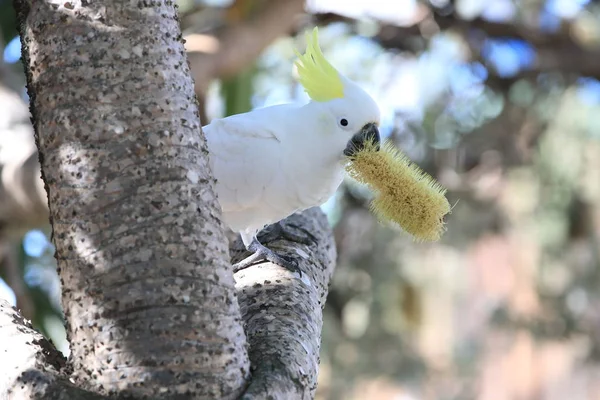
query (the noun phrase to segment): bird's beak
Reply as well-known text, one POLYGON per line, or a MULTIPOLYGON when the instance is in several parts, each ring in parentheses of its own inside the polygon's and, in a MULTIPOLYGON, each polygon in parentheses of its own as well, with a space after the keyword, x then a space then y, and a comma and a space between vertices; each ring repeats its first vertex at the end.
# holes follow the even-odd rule
POLYGON ((376 144, 376 149, 379 150, 380 148, 380 137, 378 129, 376 123, 367 123, 358 133, 354 135, 348 143, 344 151, 344 155, 351 157, 353 155, 364 147, 365 142, 372 141, 376 144))

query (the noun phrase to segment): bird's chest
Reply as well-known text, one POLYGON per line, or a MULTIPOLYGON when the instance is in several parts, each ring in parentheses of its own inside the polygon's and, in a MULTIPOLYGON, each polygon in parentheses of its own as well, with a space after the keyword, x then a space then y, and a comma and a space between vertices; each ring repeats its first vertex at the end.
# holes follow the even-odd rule
POLYGON ((342 182, 344 175, 343 165, 337 163, 329 165, 321 165, 314 163, 305 165, 303 171, 300 172, 294 188, 296 205, 299 208, 307 208, 321 205, 327 201, 335 192, 342 182))

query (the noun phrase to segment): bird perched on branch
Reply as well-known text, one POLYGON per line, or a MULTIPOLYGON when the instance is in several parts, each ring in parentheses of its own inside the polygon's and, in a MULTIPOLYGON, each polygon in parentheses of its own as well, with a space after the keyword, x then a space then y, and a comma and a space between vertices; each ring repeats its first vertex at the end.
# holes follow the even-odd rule
MULTIPOLYGON (((296 272, 297 266, 293 260, 276 253, 259 242, 256 234, 269 224, 277 223, 295 212, 321 205, 331 197, 343 181, 346 161, 368 141, 378 144, 380 140, 378 128, 381 113, 376 103, 364 90, 338 72, 325 58, 319 46, 317 28, 306 35, 306 50, 304 54, 297 53, 296 65, 300 81, 311 100, 306 104, 287 104, 268 107, 215 120, 203 128, 208 144, 210 165, 217 181, 216 188, 225 223, 233 230, 240 233, 246 249, 254 254, 233 266, 235 272, 261 261, 269 261, 296 272)), ((280 225, 277 233, 294 239, 297 235, 280 225)))

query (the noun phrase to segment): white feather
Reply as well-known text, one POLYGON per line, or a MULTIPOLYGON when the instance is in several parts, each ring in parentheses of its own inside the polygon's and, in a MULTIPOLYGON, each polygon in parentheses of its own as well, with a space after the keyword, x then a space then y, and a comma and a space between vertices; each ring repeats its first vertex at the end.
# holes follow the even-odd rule
POLYGON ((353 97, 324 103, 312 102, 303 106, 290 104, 269 107, 216 120, 202 128, 208 142, 210 165, 217 182, 216 188, 224 219, 231 229, 241 233, 244 243, 248 245, 257 232, 266 225, 276 222, 298 211, 323 204, 336 190, 342 181, 344 172, 343 151, 348 141, 365 123, 379 119, 379 111, 369 96, 357 87, 353 97), (336 122, 339 113, 355 122, 354 130, 339 128, 336 122))

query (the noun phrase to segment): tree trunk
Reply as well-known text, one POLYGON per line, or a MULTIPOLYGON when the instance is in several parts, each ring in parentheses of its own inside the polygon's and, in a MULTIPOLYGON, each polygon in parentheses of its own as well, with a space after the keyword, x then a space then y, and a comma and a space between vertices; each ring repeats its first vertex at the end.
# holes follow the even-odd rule
POLYGON ((75 383, 98 393, 128 392, 151 396, 184 394, 197 397, 236 398, 245 388, 249 367, 244 335, 217 201, 205 156, 207 152, 194 99, 194 90, 181 38, 176 11, 171 2, 127 2, 112 1, 53 4, 38 0, 18 3, 30 98, 42 173, 46 185, 57 261, 63 290, 63 301, 75 383))
POLYGON ((285 222, 311 235, 315 242, 309 246, 281 241, 269 245, 284 253, 296 257, 303 272, 302 278, 268 262, 238 273, 235 287, 227 246, 207 159, 207 149, 199 122, 192 84, 173 3, 150 2, 124 3, 115 0, 55 4, 38 0, 17 2, 36 142, 47 194, 71 352, 68 362, 15 311, 5 304, 0 305, 0 339, 0 351, 7 362, 0 363, 0 397, 57 399, 68 398, 186 398, 311 399, 315 394, 323 307, 336 256, 331 230, 321 210, 313 209, 291 217, 285 222))

